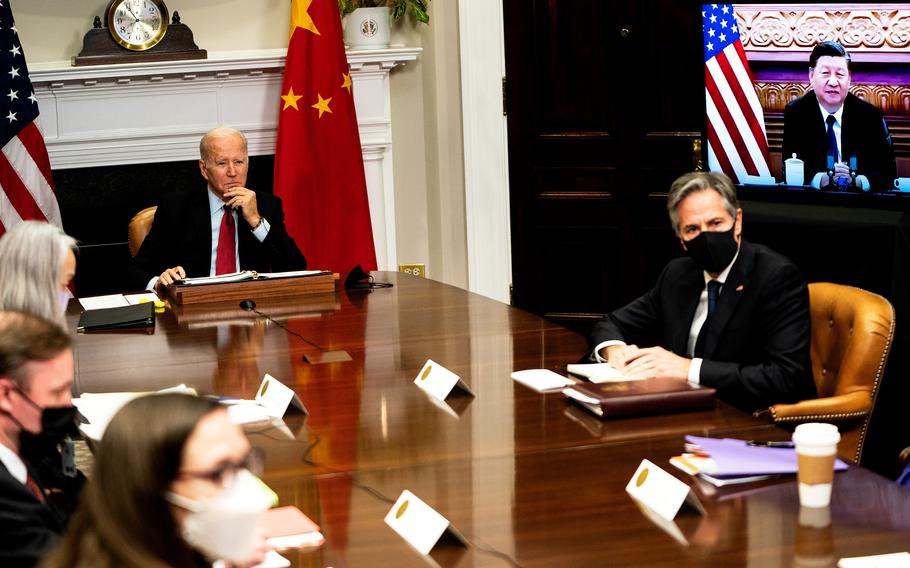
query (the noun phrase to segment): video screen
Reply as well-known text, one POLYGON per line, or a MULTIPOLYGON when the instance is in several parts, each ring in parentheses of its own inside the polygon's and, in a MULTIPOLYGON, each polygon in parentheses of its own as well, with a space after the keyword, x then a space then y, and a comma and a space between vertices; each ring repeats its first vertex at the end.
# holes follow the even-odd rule
POLYGON ((706 106, 706 144, 709 170, 725 172, 739 185, 813 192, 841 192, 875 194, 910 193, 910 4, 745 3, 745 4, 702 4, 706 106))

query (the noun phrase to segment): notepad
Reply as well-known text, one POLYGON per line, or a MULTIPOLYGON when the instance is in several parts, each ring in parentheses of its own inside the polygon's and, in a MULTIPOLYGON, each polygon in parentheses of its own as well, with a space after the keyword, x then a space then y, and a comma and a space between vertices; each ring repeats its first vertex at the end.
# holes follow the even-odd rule
POLYGON ((569 373, 575 375, 583 377, 594 383, 599 383, 617 381, 640 380, 638 379, 626 377, 609 363, 595 363, 593 364, 568 364, 566 368, 569 373))
POLYGON ((512 379, 538 392, 558 391, 568 386, 575 384, 574 381, 547 369, 527 369, 529 370, 516 371, 511 374, 512 379))
POLYGON ((306 546, 318 546, 324 542, 324 538, 320 531, 320 527, 310 519, 296 506, 284 506, 267 511, 264 515, 260 524, 265 534, 268 544, 277 549, 283 549, 298 548, 306 546))

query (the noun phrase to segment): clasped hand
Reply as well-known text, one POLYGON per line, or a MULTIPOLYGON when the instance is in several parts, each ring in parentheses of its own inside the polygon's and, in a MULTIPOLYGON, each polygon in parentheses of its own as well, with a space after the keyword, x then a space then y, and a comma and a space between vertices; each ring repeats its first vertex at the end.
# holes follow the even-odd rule
POLYGON ((606 348, 607 359, 612 366, 628 377, 645 379, 656 378, 667 378, 683 380, 687 380, 691 360, 677 355, 661 347, 640 348, 635 345, 614 345, 606 348))
POLYGON ((255 228, 259 225, 261 218, 258 209, 255 191, 246 188, 237 186, 226 190, 223 194, 222 198, 226 205, 234 209, 239 209, 243 217, 250 227, 255 228))

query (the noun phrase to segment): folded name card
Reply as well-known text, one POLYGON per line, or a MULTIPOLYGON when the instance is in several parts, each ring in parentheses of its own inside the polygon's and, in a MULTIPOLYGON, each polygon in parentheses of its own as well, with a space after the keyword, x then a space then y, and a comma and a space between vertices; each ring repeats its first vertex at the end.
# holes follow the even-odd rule
POLYGON ((269 415, 275 418, 282 418, 290 406, 305 414, 309 414, 307 410, 300 399, 294 391, 273 377, 269 374, 265 374, 254 401, 264 407, 269 415))
POLYGON ((418 375, 412 382, 429 395, 439 400, 445 400, 452 392, 456 388, 464 393, 473 397, 474 393, 470 389, 456 374, 437 363, 428 359, 418 375))
POLYGON ((689 486, 648 460, 644 458, 626 486, 626 490, 632 498, 652 511, 659 517, 667 521, 672 521, 685 503, 700 513, 704 515, 704 508, 689 486))
POLYGON ((463 536, 450 524, 448 520, 408 490, 404 490, 385 517, 385 523, 422 554, 427 556, 446 531, 463 544, 467 543, 463 536))

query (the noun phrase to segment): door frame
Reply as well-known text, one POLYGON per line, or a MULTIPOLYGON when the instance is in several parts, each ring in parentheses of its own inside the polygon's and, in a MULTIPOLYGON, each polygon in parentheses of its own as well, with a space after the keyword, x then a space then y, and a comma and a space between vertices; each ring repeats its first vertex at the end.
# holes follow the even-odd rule
POLYGON ((507 120, 502 108, 503 79, 505 75, 504 29, 502 2, 486 0, 458 0, 461 68, 463 137, 468 280, 468 290, 506 303, 510 302, 511 268, 512 263, 511 252, 507 120))

